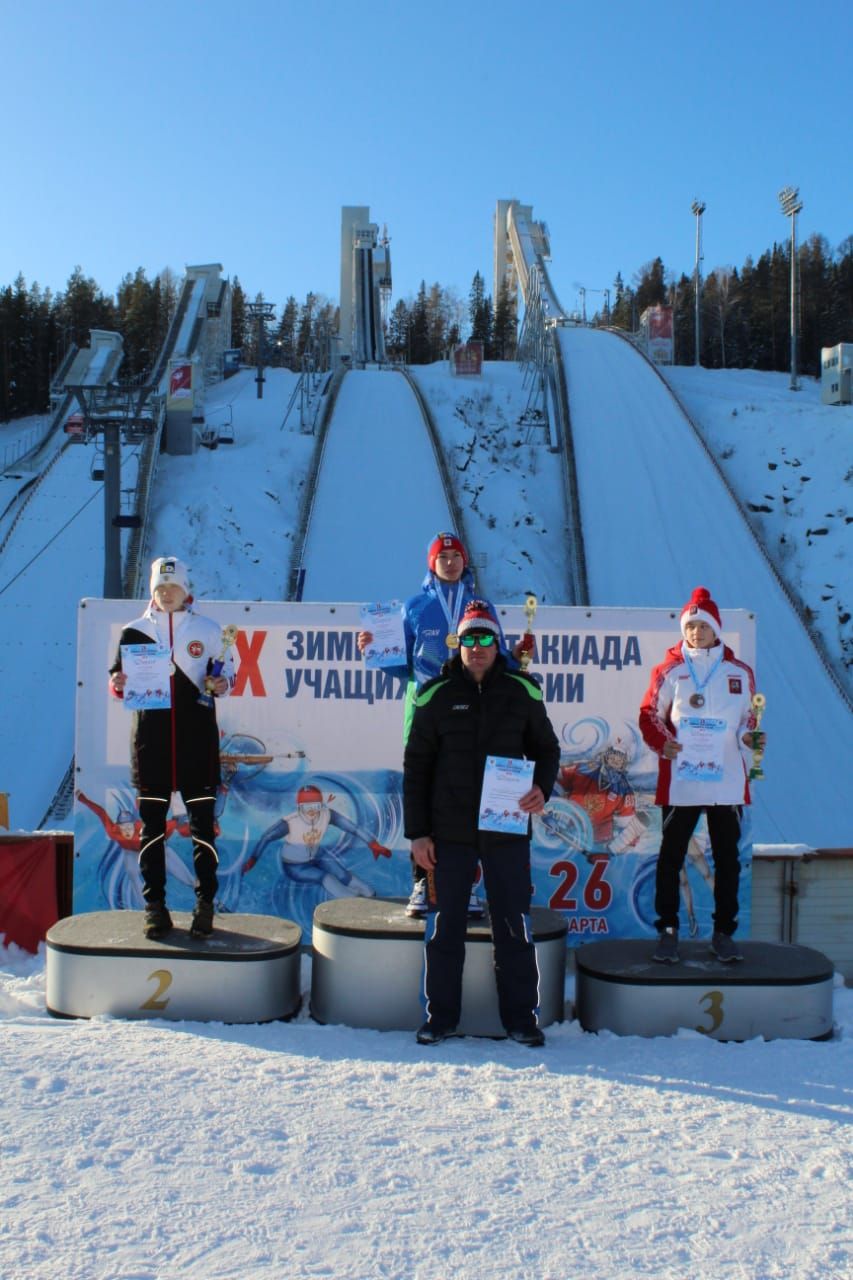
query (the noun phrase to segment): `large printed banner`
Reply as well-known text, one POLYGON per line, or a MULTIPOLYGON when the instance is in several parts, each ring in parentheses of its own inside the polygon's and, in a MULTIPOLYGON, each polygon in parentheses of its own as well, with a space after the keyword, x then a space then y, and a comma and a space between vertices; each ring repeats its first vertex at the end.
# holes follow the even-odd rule
MULTIPOLYGON (((321 901, 340 896, 408 897, 411 881, 408 843, 403 836, 401 788, 404 683, 391 674, 365 668, 354 642, 360 625, 357 605, 219 602, 198 606, 222 624, 237 623, 237 684, 230 698, 217 700, 223 780, 217 803, 220 911, 271 914, 295 920, 309 937, 314 909, 321 901)), ((563 750, 558 785, 542 816, 533 819, 532 853, 536 902, 566 914, 570 946, 601 937, 653 936, 654 871, 660 838, 659 810, 655 806, 656 759, 641 742, 637 712, 652 668, 679 637, 678 611, 542 607, 536 616, 537 653, 531 671, 540 677, 548 710, 563 750)), ((107 691, 107 675, 122 626, 140 613, 140 602, 85 600, 79 611, 74 894, 74 912, 141 906, 138 815, 128 775, 130 715, 107 691)), ((682 881, 682 929, 685 935, 711 936, 713 866, 703 819, 691 843, 682 881)), ((173 908, 189 909, 193 902, 191 846, 182 802, 175 796, 167 843, 168 901, 173 908)), ((753 615, 729 610, 724 638, 749 665, 755 665, 753 615)), ((751 843, 747 819, 742 842, 741 929, 749 933, 751 843)), ((521 606, 499 610, 510 646, 525 627, 521 606)))

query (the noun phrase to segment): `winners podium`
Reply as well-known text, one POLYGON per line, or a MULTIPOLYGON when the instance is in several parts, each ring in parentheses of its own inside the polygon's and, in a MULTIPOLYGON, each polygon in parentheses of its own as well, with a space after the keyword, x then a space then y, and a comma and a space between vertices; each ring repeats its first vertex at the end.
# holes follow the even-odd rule
POLYGON ((49 929, 46 940, 46 1001, 48 1012, 58 1017, 85 1018, 106 1014, 127 1019, 156 1018, 233 1023, 254 1023, 291 1018, 300 1008, 300 927, 293 922, 263 915, 233 914, 216 916, 214 933, 204 940, 191 937, 189 912, 172 912, 174 928, 164 939, 148 940, 143 935, 143 912, 119 910, 95 912, 63 918, 49 929))
POLYGON ((654 939, 634 940, 604 940, 580 947, 576 954, 576 1013, 583 1030, 647 1037, 672 1035, 684 1027, 718 1040, 741 1041, 760 1036, 768 1038, 828 1039, 832 1034, 833 965, 821 952, 802 946, 755 941, 742 941, 743 961, 723 964, 711 956, 709 940, 679 941, 680 961, 675 964, 656 964, 651 958, 655 945, 654 939))
MULTIPOLYGON (((425 1020, 419 994, 422 984, 424 921, 406 917, 404 902, 354 897, 324 902, 315 909, 313 925, 313 955, 310 1011, 316 1021, 379 1030, 414 1030, 425 1020)), ((460 1032, 474 1036, 499 1037, 505 1034, 499 1016, 493 966, 491 934, 487 919, 468 921, 460 1032)), ((533 906, 531 920, 540 978, 540 1024, 544 1027, 563 1020, 567 925, 560 913, 533 906)))
MULTIPOLYGON (((165 939, 145 939, 141 911, 101 911, 63 918, 48 930, 46 942, 46 1006, 55 1017, 84 1018, 105 1015, 123 1018, 256 1023, 292 1018, 300 1009, 301 928, 294 922, 264 915, 217 915, 214 934, 201 940, 189 936, 190 913, 173 912, 174 928, 165 939)), ((723 964, 711 956, 708 940, 681 941, 681 960, 673 966, 653 963, 654 939, 613 939, 582 945, 576 952, 576 1014, 583 1030, 646 1037, 672 1035, 684 1027, 718 1040, 779 1039, 826 1039, 832 1035, 833 964, 821 952, 800 945, 744 941, 742 962, 723 964)), ((322 903, 314 913, 310 1012, 315 1021, 378 1030, 415 1030, 422 1020, 423 920, 406 918, 404 902, 350 897, 322 903)), ((460 1031, 472 1036, 501 1037, 489 925, 487 919, 468 922, 460 1031)), ((540 1025, 563 1021, 567 923, 559 913, 534 906, 531 919, 540 979, 540 1025)))

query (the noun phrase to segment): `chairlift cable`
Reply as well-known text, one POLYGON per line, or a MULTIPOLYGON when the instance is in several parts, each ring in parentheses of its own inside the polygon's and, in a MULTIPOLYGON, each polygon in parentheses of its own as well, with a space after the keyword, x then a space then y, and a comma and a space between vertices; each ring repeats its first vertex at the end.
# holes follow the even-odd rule
POLYGON ((0 590, 1 597, 52 544, 102 491, 104 487, 102 483, 100 486, 69 519, 44 545, 0 590))

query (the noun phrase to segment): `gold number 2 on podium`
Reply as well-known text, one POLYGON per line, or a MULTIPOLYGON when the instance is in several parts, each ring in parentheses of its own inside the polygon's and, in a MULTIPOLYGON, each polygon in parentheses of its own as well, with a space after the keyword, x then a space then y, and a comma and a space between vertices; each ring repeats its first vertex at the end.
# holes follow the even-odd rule
POLYGON ((148 980, 156 980, 159 984, 156 991, 139 1007, 144 1010, 165 1010, 170 1000, 161 998, 171 985, 173 980, 171 972, 164 969, 157 969, 150 974, 148 980))

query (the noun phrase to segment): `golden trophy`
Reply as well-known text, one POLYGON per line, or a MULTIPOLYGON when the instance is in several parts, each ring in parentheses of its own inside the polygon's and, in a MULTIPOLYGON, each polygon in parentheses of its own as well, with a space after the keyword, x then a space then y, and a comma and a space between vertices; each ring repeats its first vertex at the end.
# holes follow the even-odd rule
POLYGON ((211 708, 214 704, 213 687, 216 679, 221 675, 224 665, 227 651, 235 642, 239 629, 236 625, 230 624, 222 629, 222 645, 219 657, 212 661, 210 672, 204 677, 204 691, 199 695, 198 703, 211 708))
MULTIPOLYGON (((761 762, 764 752, 762 747, 753 746, 753 762, 749 774, 749 781, 763 780, 765 776, 761 767, 761 762)), ((754 693, 751 702, 751 706, 756 719, 756 724, 753 733, 758 734, 761 719, 766 707, 766 696, 760 693, 754 693)))
MULTIPOLYGON (((529 639, 533 640, 532 624, 537 610, 537 597, 531 592, 527 594, 524 609, 526 621, 526 629, 522 639, 525 641, 529 639)), ((522 670, 526 671, 530 664, 533 656, 532 651, 522 651, 519 658, 519 662, 522 670)))

